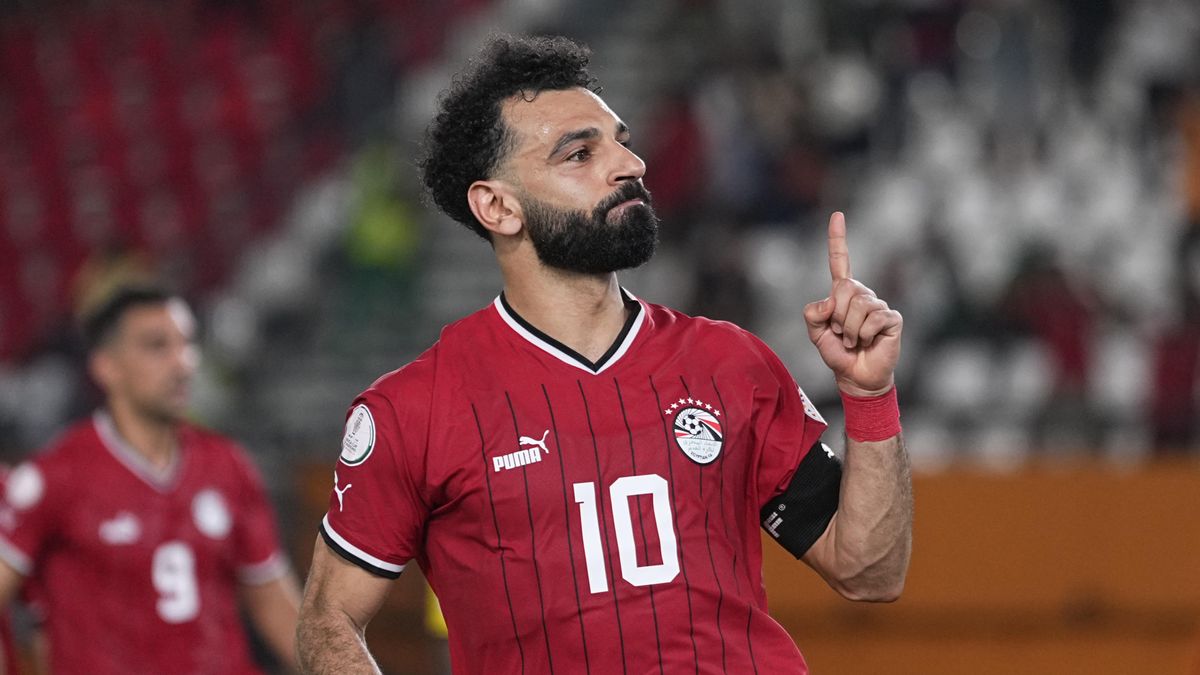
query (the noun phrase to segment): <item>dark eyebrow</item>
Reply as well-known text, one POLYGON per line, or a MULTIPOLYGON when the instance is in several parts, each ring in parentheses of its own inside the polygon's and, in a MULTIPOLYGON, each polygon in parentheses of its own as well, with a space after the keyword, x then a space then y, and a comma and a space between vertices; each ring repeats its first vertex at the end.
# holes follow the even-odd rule
POLYGON ((588 128, 567 132, 560 136, 547 158, 553 158, 562 148, 571 143, 578 140, 590 140, 600 137, 600 130, 592 126, 588 128))
MULTIPOLYGON (((598 138, 601 134, 600 129, 592 127, 567 132, 560 136, 547 157, 552 158, 567 145, 575 141, 582 140, 592 140, 598 138)), ((619 137, 629 133, 629 127, 623 122, 618 122, 616 126, 616 136, 619 137)))

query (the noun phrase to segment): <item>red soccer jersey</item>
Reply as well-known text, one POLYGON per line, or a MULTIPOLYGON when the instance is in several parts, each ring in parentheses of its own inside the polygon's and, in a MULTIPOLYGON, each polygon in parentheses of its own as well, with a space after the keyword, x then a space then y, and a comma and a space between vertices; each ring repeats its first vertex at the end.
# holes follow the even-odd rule
POLYGON ((74 426, 48 451, 13 470, 5 485, 5 504, 0 513, 0 557, 21 573, 34 576, 44 610, 54 673, 256 673, 239 616, 237 598, 238 583, 265 583, 286 572, 286 562, 279 551, 273 514, 255 470, 233 442, 190 425, 180 428, 180 452, 167 472, 156 472, 120 438, 107 414, 99 414, 74 426))
POLYGON ((775 355, 755 337, 731 324, 692 317, 630 299, 631 317, 607 355, 594 364, 541 333, 514 313, 502 299, 444 330, 438 343, 413 363, 378 380, 351 406, 328 513, 320 528, 326 542, 344 557, 377 574, 395 577, 412 558, 419 562, 442 603, 456 673, 807 673, 806 664, 789 635, 768 614, 761 572, 760 508, 787 486, 797 466, 826 427, 775 355))
MULTIPOLYGON (((0 659, 3 663, 5 673, 19 673, 16 655, 16 647, 12 629, 11 610, 0 607, 0 659)), ((0 484, 5 480, 9 472, 9 466, 0 463, 0 484)))

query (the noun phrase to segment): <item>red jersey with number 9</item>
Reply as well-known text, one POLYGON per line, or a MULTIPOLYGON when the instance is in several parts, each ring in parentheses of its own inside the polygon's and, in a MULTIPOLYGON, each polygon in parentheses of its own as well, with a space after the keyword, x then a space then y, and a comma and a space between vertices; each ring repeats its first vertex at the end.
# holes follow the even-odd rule
POLYGON ((237 608, 238 583, 265 583, 287 572, 286 561, 279 552, 274 515, 253 467, 232 441, 189 425, 179 429, 180 449, 168 470, 156 471, 122 440, 107 414, 101 412, 69 429, 48 451, 14 469, 4 484, 4 502, 0 510, 0 558, 18 571, 37 580, 40 603, 45 612, 52 671, 66 673, 256 673, 237 608))
POLYGON ((351 405, 322 537, 338 553, 375 574, 394 577, 414 558, 425 572, 446 615, 453 667, 465 673, 807 673, 806 664, 788 633, 768 615, 761 571, 760 508, 787 487, 797 466, 826 427, 778 359, 760 340, 731 324, 694 318, 626 296, 629 320, 607 354, 593 363, 543 334, 515 313, 500 296, 494 304, 445 329, 438 344, 407 366, 380 379, 351 405))

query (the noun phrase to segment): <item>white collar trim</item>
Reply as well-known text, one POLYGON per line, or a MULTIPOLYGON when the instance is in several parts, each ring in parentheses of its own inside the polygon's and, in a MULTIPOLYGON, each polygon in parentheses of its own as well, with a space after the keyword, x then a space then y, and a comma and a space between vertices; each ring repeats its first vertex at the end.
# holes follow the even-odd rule
POLYGON ((493 305, 499 315, 510 328, 524 339, 548 354, 568 365, 572 366, 590 374, 598 375, 617 363, 628 350, 637 337, 644 322, 646 314, 645 308, 640 300, 622 288, 622 295, 638 303, 638 310, 627 332, 617 347, 598 368, 589 367, 579 355, 573 352, 568 353, 559 345, 548 341, 547 336, 530 330, 523 324, 523 320, 511 313, 499 295, 493 300, 493 305))
POLYGON ((180 472, 182 453, 182 447, 177 449, 169 464, 161 469, 156 467, 131 446, 119 433, 110 414, 104 410, 97 410, 93 415, 93 423, 101 442, 114 458, 138 478, 160 492, 167 492, 174 487, 180 472))

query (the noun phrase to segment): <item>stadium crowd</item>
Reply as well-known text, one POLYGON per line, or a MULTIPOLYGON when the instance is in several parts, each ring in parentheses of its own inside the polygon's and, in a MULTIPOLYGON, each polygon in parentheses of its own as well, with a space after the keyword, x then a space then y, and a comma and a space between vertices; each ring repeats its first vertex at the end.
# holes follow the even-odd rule
MULTIPOLYGON (((289 350, 296 367, 332 343, 319 338, 333 324, 366 333, 410 325, 424 336, 439 288, 423 285, 449 226, 419 204, 410 163, 433 95, 421 85, 461 51, 451 35, 487 27, 519 31, 566 30, 605 48, 597 65, 650 168, 646 182, 664 219, 665 254, 654 271, 630 275, 632 290, 752 327, 778 350, 818 404, 835 396, 807 348, 799 309, 816 284, 824 214, 839 207, 850 213, 852 243, 877 278, 867 280, 904 312, 910 332, 900 385, 915 463, 928 469, 964 457, 1004 466, 1028 457, 1086 453, 1126 459, 1196 451, 1200 356, 1200 8, 1187 1, 763 3, 753 12, 730 0, 606 4, 603 12, 586 2, 524 3, 495 1, 126 2, 9 4, 0 13, 0 451, 11 461, 28 453, 95 400, 79 372, 71 319, 108 280, 153 273, 169 278, 201 308, 211 345, 197 413, 218 429, 245 423, 245 403, 274 376, 254 364, 266 351, 289 350), (332 180, 352 196, 336 203, 333 233, 285 260, 290 274, 319 280, 284 290, 287 312, 245 296, 244 289, 279 272, 262 253, 270 242, 302 239, 304 206, 332 180), (375 325, 344 305, 361 296, 384 308, 397 296, 399 319, 375 325)), ((394 364, 406 361, 409 341, 381 336, 364 340, 394 364)), ((250 444, 267 457, 293 451, 282 428, 250 444)), ((311 402, 313 410, 336 410, 358 383, 311 402)), ((324 423, 334 439, 341 420, 332 412, 324 423)))

